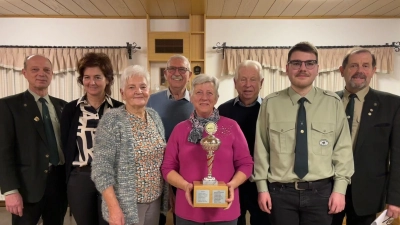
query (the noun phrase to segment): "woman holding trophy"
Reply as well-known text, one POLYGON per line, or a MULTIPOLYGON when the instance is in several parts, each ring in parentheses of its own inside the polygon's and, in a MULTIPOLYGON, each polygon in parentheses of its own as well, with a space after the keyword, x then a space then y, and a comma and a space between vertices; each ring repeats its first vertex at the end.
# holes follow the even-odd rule
POLYGON ((222 225, 236 225, 240 212, 238 188, 252 173, 253 163, 245 138, 239 126, 235 121, 225 117, 219 116, 218 110, 214 107, 218 99, 218 80, 214 77, 202 74, 193 79, 190 94, 195 109, 189 119, 178 124, 174 129, 168 141, 161 169, 165 180, 177 188, 175 207, 175 213, 177 217, 177 225, 215 224, 222 225))

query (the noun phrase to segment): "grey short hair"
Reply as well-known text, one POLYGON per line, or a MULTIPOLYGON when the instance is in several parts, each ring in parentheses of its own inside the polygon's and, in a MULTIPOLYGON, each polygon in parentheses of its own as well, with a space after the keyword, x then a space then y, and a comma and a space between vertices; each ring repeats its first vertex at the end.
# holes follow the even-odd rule
POLYGON ((261 81, 263 79, 262 66, 258 61, 250 60, 246 60, 242 62, 237 66, 234 77, 234 79, 236 82, 239 76, 239 70, 243 67, 250 67, 254 68, 258 70, 258 73, 261 81))
POLYGON ((190 72, 191 71, 191 67, 190 62, 185 56, 178 54, 177 55, 173 55, 172 58, 171 56, 167 62, 167 67, 171 66, 170 65, 170 61, 174 60, 175 59, 179 59, 183 60, 187 68, 187 70, 188 68, 190 72))
POLYGON ((214 86, 215 92, 217 97, 219 97, 218 89, 219 87, 219 83, 217 78, 216 77, 205 74, 198 74, 200 75, 196 75, 196 77, 192 80, 190 94, 192 97, 194 88, 196 85, 203 84, 209 82, 214 84, 214 86))
POLYGON ((124 70, 121 76, 120 83, 120 89, 121 89, 125 88, 126 82, 131 78, 135 76, 140 76, 145 78, 147 84, 149 84, 150 78, 149 72, 143 67, 139 65, 132 65, 134 66, 129 66, 126 68, 124 70))

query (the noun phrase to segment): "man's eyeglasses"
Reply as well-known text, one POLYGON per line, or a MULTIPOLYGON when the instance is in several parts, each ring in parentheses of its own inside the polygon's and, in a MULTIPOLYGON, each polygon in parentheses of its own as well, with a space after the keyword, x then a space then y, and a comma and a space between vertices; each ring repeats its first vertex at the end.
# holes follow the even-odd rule
POLYGON ((178 70, 179 74, 183 75, 184 74, 188 71, 190 70, 184 67, 168 67, 167 66, 166 71, 171 74, 175 73, 176 70, 178 70))
POLYGON ((293 69, 300 69, 303 63, 304 63, 306 68, 309 69, 313 69, 318 63, 318 61, 316 60, 308 60, 304 61, 296 60, 292 60, 287 63, 290 64, 293 69))

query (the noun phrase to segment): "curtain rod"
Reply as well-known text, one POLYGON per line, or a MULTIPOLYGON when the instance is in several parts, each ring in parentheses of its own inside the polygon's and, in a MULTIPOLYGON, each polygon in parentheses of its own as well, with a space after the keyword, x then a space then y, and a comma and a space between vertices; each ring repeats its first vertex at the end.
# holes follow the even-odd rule
POLYGON ((109 49, 126 48, 128 52, 128 55, 129 59, 132 59, 132 53, 134 53, 138 50, 136 49, 141 49, 140 45, 139 47, 134 41, 131 45, 129 42, 126 42, 126 46, 40 46, 20 45, 0 45, 0 48, 82 48, 86 49, 103 48, 109 49))
MULTIPOLYGON (((217 45, 212 47, 212 49, 216 49, 218 53, 222 51, 224 59, 225 49, 289 49, 292 47, 290 46, 227 46, 225 41, 221 45, 219 41, 215 44, 217 45)), ((400 52, 400 42, 392 42, 391 44, 387 43, 384 45, 359 45, 339 46, 316 46, 316 48, 321 49, 342 48, 346 48, 361 47, 366 48, 393 47, 396 52, 400 52)))

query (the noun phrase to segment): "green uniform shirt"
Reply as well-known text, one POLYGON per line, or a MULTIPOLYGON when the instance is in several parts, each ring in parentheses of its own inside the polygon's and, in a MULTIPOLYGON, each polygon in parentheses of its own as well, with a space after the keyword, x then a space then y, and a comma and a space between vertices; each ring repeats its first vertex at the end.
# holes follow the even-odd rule
POLYGON ((299 106, 298 100, 302 97, 291 88, 288 88, 270 95, 266 97, 261 105, 257 123, 254 158, 254 172, 251 179, 257 183, 258 192, 263 192, 268 191, 267 181, 272 182, 291 183, 296 181, 313 181, 333 177, 334 179, 334 186, 333 191, 344 194, 354 171, 353 155, 351 138, 343 104, 340 99, 335 93, 323 90, 314 86, 306 96, 305 106, 307 118, 308 162, 309 173, 301 180, 298 177, 294 172, 296 121, 299 106))
MULTIPOLYGON (((357 139, 359 126, 361 120, 361 116, 364 100, 366 95, 369 91, 369 87, 366 87, 356 93, 357 97, 355 99, 354 112, 352 124, 352 131, 351 136, 353 145, 353 149, 355 148, 355 144, 357 139)), ((345 108, 346 108, 348 103, 349 103, 349 95, 352 94, 345 89, 344 88, 344 92, 342 100, 344 107, 345 108)))

